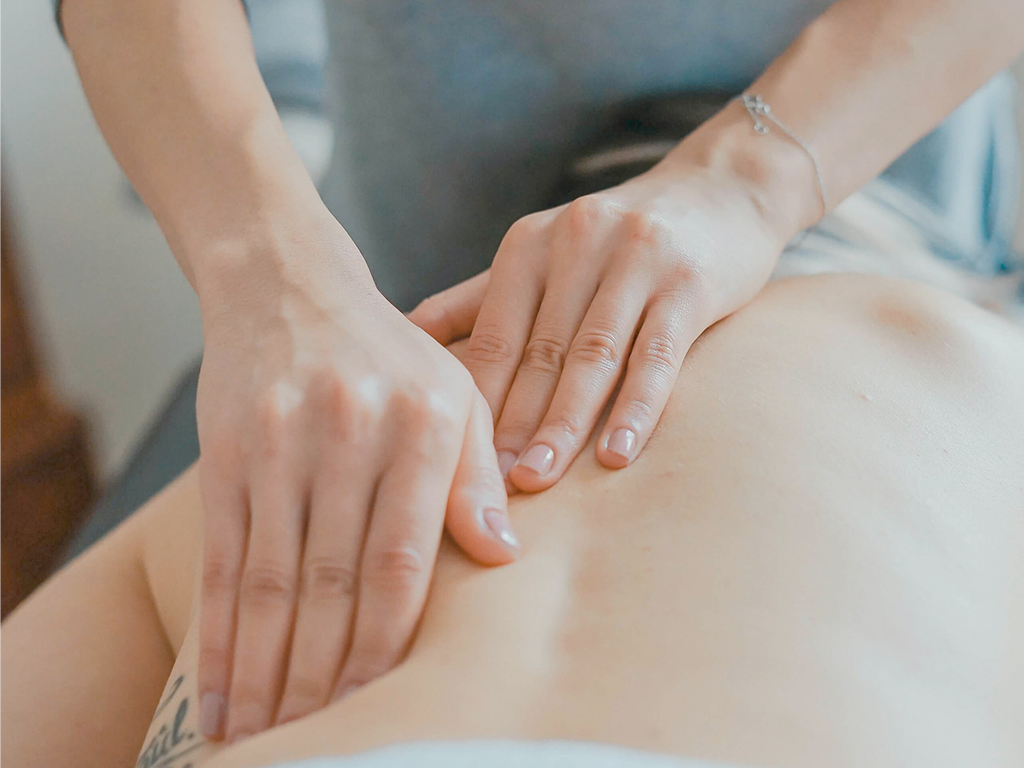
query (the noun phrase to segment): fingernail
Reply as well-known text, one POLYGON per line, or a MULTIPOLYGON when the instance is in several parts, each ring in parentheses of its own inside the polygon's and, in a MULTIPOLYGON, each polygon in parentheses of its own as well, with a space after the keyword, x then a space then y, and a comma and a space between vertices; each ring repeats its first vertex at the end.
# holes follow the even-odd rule
POLYGON ((537 444, 528 449, 518 460, 517 465, 531 470, 541 476, 546 475, 553 465, 554 457, 554 451, 548 446, 544 444, 537 444))
POLYGON ((234 744, 251 737, 254 733, 247 731, 240 731, 233 736, 230 743, 234 744))
POLYGON ((628 460, 632 458, 633 451, 636 443, 636 435, 632 430, 625 428, 618 428, 613 432, 608 441, 607 446, 607 450, 628 460))
POLYGON ((483 519, 492 536, 502 542, 510 549, 519 549, 519 542, 512 529, 507 515, 497 509, 485 509, 482 514, 483 519))
POLYGON ((202 698, 200 704, 199 722, 200 730, 204 737, 214 738, 220 735, 222 729, 226 705, 224 697, 219 694, 210 692, 205 694, 202 698))
POLYGON ((503 477, 507 479, 509 471, 515 463, 517 457, 515 453, 508 451, 499 451, 497 454, 497 459, 499 468, 503 477))

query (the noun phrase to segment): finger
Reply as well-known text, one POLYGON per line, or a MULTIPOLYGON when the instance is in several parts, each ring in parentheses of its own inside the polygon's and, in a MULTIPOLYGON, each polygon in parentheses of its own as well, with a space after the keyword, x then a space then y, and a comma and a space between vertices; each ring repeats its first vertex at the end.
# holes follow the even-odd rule
POLYGON ((360 454, 364 446, 338 443, 336 448, 327 450, 313 487, 309 523, 301 572, 298 605, 287 674, 276 722, 283 723, 303 717, 327 704, 348 645, 354 611, 359 560, 375 487, 373 460, 360 454))
POLYGON ((422 611, 443 527, 447 500, 460 453, 459 446, 465 428, 461 426, 449 433, 424 425, 407 436, 390 466, 386 468, 379 485, 361 559, 359 593, 352 642, 336 686, 335 695, 341 696, 387 672, 401 660, 422 611))
POLYGON ((420 302, 408 315, 408 319, 424 330, 443 346, 470 335, 477 318, 489 282, 490 270, 485 270, 477 275, 429 297, 420 302))
MULTIPOLYGON (((577 270, 565 270, 551 277, 495 430, 495 446, 498 451, 498 461, 504 476, 509 478, 509 473, 517 458, 525 459, 522 453, 542 422, 558 385, 571 342, 585 317, 597 289, 597 277, 577 270)), ((537 460, 542 466, 550 457, 548 453, 541 454, 539 450, 529 457, 530 461, 537 460)))
POLYGON ((683 295, 657 302, 650 307, 629 357, 624 381, 597 445, 597 458, 606 468, 626 467, 641 452, 659 420, 674 387, 684 356, 705 327, 698 320, 693 301, 683 295))
POLYGON ((567 352, 565 366, 542 422, 529 439, 529 444, 509 473, 509 478, 519 489, 532 492, 550 487, 560 478, 587 441, 619 379, 648 296, 648 287, 639 281, 611 278, 601 286, 567 352))
POLYGON ((252 484, 250 536, 239 591, 237 628, 226 731, 228 740, 233 741, 264 731, 272 723, 283 680, 290 633, 293 622, 304 526, 303 508, 307 500, 294 479, 295 471, 286 472, 287 464, 281 459, 262 467, 262 471, 252 484))
POLYGON ((209 739, 219 739, 223 737, 235 631, 235 610, 245 550, 248 523, 245 493, 241 483, 231 479, 224 467, 213 463, 213 459, 204 456, 200 462, 200 482, 204 513, 204 528, 200 609, 198 689, 200 713, 199 722, 202 735, 209 739))
POLYGON ((506 491, 494 449, 492 424, 488 407, 480 394, 476 393, 458 466, 456 470, 448 500, 446 523, 448 531, 469 556, 483 564, 498 565, 514 561, 521 547, 508 519, 506 491))
POLYGON ((534 269, 523 267, 540 257, 537 251, 543 247, 542 235, 526 218, 516 222, 504 238, 491 268, 491 277, 469 341, 463 355, 463 362, 472 375, 487 403, 496 422, 512 382, 541 300, 544 276, 534 269))

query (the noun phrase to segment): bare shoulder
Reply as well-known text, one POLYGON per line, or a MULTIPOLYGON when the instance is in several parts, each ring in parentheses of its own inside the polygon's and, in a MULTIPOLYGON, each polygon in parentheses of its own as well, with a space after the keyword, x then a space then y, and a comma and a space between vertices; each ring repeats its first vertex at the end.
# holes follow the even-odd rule
MULTIPOLYGON (((809 276, 785 279, 769 285, 752 305, 758 315, 775 315, 804 324, 812 333, 815 327, 831 333, 841 326, 844 334, 833 339, 835 344, 842 345, 856 337, 866 340, 880 351, 891 353, 895 361, 920 367, 922 375, 935 370, 950 380, 989 388, 1015 380, 1019 384, 1024 373, 1024 327, 954 294, 923 284, 895 278, 849 274, 809 276)), ((1010 398, 1016 389, 1006 387, 998 391, 1010 398)))
MULTIPOLYGON (((731 415, 718 414, 719 421, 730 425, 741 409, 746 424, 759 417, 773 423, 781 417, 798 421, 805 437, 815 427, 825 434, 835 430, 860 434, 869 422, 885 429, 859 448, 877 456, 884 434, 901 434, 901 441, 884 443, 889 446, 938 445, 965 468, 989 467, 1004 487, 1024 458, 1024 389, 1024 329, 1009 320, 950 293, 910 281, 864 275, 823 275, 786 279, 770 284, 752 303, 707 331, 692 349, 675 399, 685 400, 686 389, 703 394, 699 402, 685 401, 688 415, 721 402, 730 403, 731 415)), ((940 456, 929 467, 946 466, 940 456)))

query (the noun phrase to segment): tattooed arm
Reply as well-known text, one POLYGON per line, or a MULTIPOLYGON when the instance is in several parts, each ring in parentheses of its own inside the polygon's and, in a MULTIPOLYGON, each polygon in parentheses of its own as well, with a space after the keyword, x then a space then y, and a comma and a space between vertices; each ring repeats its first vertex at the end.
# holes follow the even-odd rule
POLYGON ((195 727, 194 718, 191 714, 195 709, 191 702, 190 691, 185 687, 186 675, 181 674, 172 676, 156 711, 136 766, 140 768, 192 768, 207 744, 195 727))
POLYGON ((211 754, 221 748, 221 744, 207 741, 201 733, 195 671, 197 664, 197 645, 195 631, 191 629, 184 641, 181 650, 155 712, 136 764, 136 768, 196 768, 211 754))

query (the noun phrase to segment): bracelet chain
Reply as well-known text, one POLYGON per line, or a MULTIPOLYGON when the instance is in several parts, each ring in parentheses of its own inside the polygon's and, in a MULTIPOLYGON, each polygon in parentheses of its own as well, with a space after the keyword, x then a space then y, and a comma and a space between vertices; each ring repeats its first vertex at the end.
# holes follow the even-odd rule
POLYGON ((764 135, 770 132, 769 122, 775 126, 801 148, 810 159, 814 169, 824 216, 829 210, 829 204, 823 177, 817 157, 808 144, 801 139, 786 125, 775 116, 770 105, 759 95, 744 93, 739 98, 753 121, 753 129, 759 134, 764 135))

